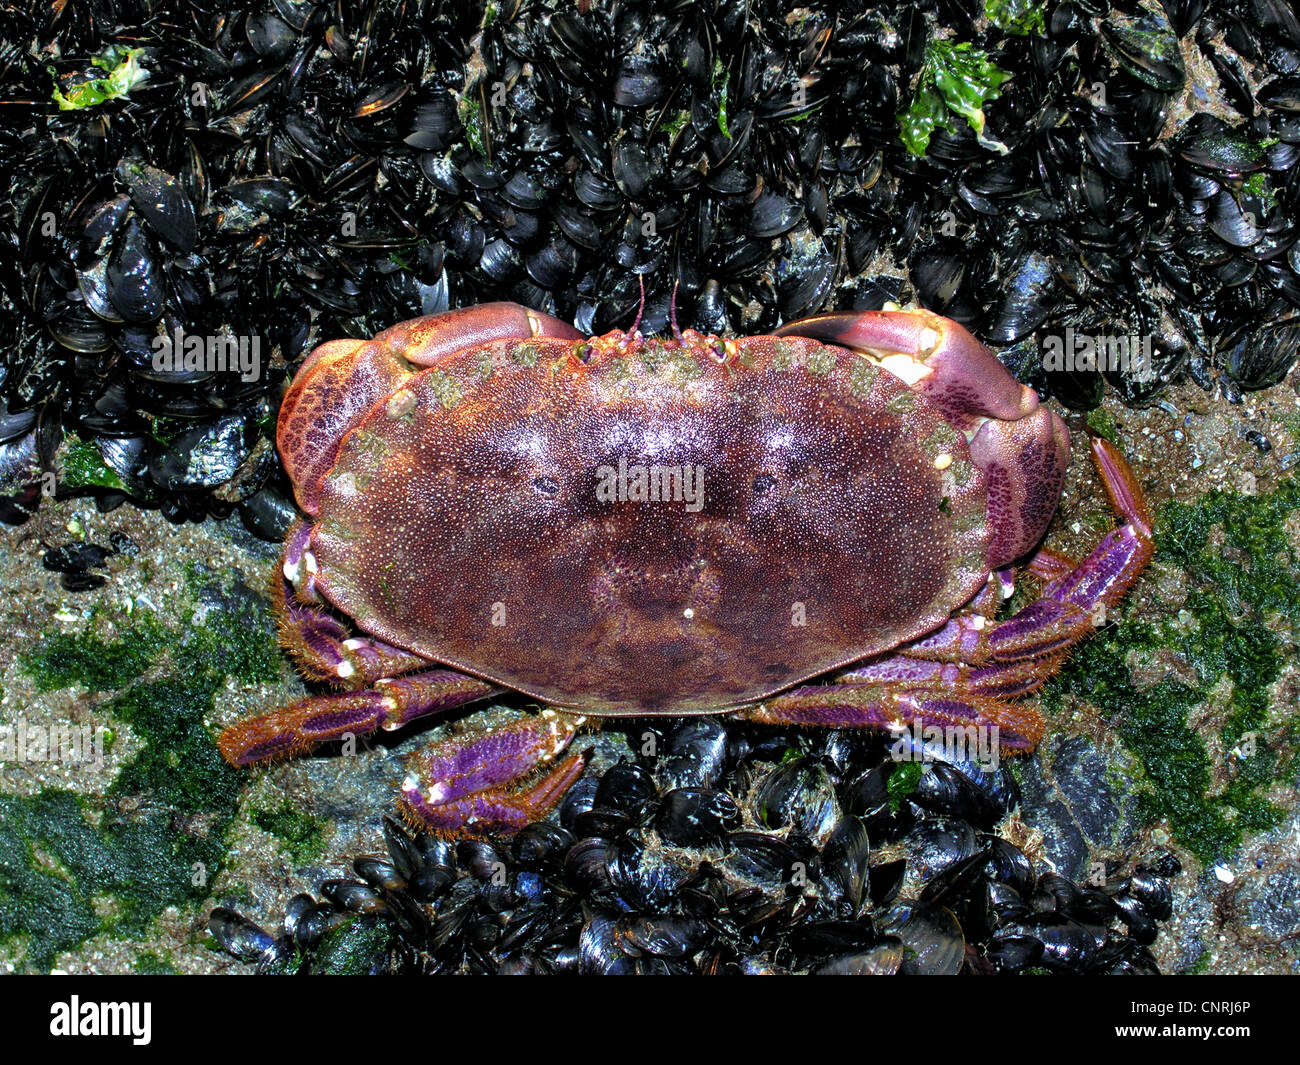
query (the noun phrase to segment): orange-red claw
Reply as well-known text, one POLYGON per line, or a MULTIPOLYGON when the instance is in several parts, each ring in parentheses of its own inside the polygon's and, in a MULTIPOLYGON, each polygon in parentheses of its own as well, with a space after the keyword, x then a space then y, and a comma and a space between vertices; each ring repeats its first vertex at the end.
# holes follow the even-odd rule
POLYGON ((992 529, 987 558, 990 569, 1000 568, 1029 552, 1042 536, 1056 508, 1069 458, 1069 434, 1062 420, 1039 404, 1037 393, 1016 381, 992 352, 960 324, 921 309, 824 314, 788 324, 775 331, 775 335, 810 337, 863 353, 910 377, 909 387, 939 408, 948 424, 970 436, 971 460, 988 476, 989 522, 992 529), (904 357, 891 365, 890 357, 904 357))
POLYGON ((454 310, 401 323, 376 335, 375 342, 385 345, 395 354, 420 367, 429 367, 456 352, 495 341, 544 337, 571 340, 580 339, 582 335, 570 325, 550 316, 510 302, 496 302, 454 310))
POLYGON ((301 508, 310 515, 318 512, 320 480, 333 468, 343 436, 380 400, 394 391, 418 368, 431 366, 456 352, 495 341, 539 337, 578 339, 582 334, 563 321, 513 303, 501 302, 465 308, 399 323, 368 341, 345 339, 328 341, 307 355, 283 401, 277 426, 277 446, 301 508))

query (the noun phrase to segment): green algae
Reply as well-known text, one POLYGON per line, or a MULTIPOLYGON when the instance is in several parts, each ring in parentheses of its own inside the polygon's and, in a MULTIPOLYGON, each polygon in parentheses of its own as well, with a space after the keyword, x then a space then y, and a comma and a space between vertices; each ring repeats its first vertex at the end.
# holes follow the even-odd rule
POLYGON ((151 951, 144 951, 133 965, 133 972, 142 975, 177 975, 177 970, 172 961, 151 951))
POLYGON ((1147 822, 1166 822, 1177 840, 1205 863, 1231 855, 1245 834, 1276 827, 1284 812, 1265 796, 1271 786, 1293 775, 1300 717, 1294 707, 1273 708, 1269 694, 1294 646, 1296 622, 1300 620, 1300 569, 1284 525, 1300 506, 1300 483, 1289 479, 1271 493, 1256 496, 1216 490, 1194 503, 1168 503, 1156 523, 1157 561, 1182 571, 1187 595, 1180 610, 1141 618, 1130 602, 1116 624, 1083 647, 1044 690, 1044 706, 1059 713, 1066 695, 1093 704, 1108 717, 1120 741, 1141 760, 1145 778, 1139 790, 1139 813, 1147 822), (1133 678, 1135 665, 1145 677, 1159 676, 1155 683, 1140 683, 1133 678), (1215 762, 1206 740, 1223 753, 1215 762), (1189 723, 1189 717, 1202 722, 1199 731, 1189 723), (1171 672, 1172 662, 1186 667, 1171 672))
POLYGON ((226 857, 225 831, 235 814, 242 777, 221 758, 204 722, 228 677, 255 682, 277 676, 279 663, 265 602, 240 582, 215 580, 200 568, 188 572, 187 586, 195 603, 181 613, 182 627, 174 631, 149 614, 116 620, 117 635, 109 640, 91 631, 73 634, 49 632, 18 663, 42 692, 71 687, 114 694, 99 709, 131 730, 135 750, 102 795, 80 795, 53 787, 30 796, 0 796, 0 943, 30 971, 48 971, 58 955, 94 936, 144 937, 150 923, 168 906, 193 907, 203 903, 226 857))
POLYGON ((273 810, 257 810, 252 817, 253 823, 259 828, 275 836, 282 841, 291 860, 300 865, 307 863, 320 856, 324 851, 329 824, 328 820, 305 813, 298 807, 286 801, 273 810))
POLYGON ((1000 68, 970 42, 956 42, 934 39, 927 44, 924 62, 910 106, 898 115, 900 137, 907 150, 917 156, 924 156, 934 130, 940 126, 950 131, 956 130, 956 118, 965 118, 982 146, 1006 154, 1006 146, 985 135, 984 105, 998 98, 1002 86, 1013 74, 1000 68))
POLYGON ((1045 5, 1032 0, 984 0, 985 14, 993 24, 1004 31, 1018 36, 1045 35, 1045 5))
POLYGON ((123 687, 143 674, 160 652, 165 638, 162 628, 152 616, 143 615, 127 636, 119 640, 104 640, 92 632, 67 633, 57 632, 47 633, 33 650, 19 657, 20 668, 34 679, 38 691, 46 692, 79 684, 90 692, 114 691, 123 687))
POLYGON ((56 82, 50 98, 63 110, 76 110, 94 106, 126 96, 133 88, 148 79, 150 73, 141 66, 139 58, 145 54, 145 49, 111 45, 101 55, 90 58, 91 66, 105 72, 102 76, 92 76, 88 70, 62 79, 54 66, 47 66, 47 70, 56 82), (58 83, 61 79, 64 83, 62 89, 58 83))
POLYGON ((65 489, 74 490, 90 487, 102 487, 125 492, 127 487, 118 474, 104 462, 100 448, 93 443, 80 441, 75 435, 71 433, 58 452, 61 474, 60 483, 65 489))
POLYGON ((902 801, 912 794, 918 785, 923 774, 923 764, 919 761, 908 761, 897 764, 887 780, 886 788, 890 807, 896 811, 900 808, 902 801))
POLYGON ((387 927, 370 918, 358 917, 344 923, 328 932, 322 940, 315 959, 319 971, 333 975, 366 975, 381 964, 393 938, 387 927))
POLYGON ((1119 447, 1118 429, 1113 415, 1101 407, 1097 407, 1087 413, 1086 424, 1092 432, 1119 447))

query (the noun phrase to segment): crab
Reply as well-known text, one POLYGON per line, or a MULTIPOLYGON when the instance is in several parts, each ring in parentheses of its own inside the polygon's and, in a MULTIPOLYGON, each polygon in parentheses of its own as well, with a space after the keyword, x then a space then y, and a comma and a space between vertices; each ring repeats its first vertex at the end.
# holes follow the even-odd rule
POLYGON ((330 340, 308 355, 283 400, 276 441, 305 519, 288 531, 276 593, 282 641, 308 678, 333 688, 224 730, 218 745, 228 762, 243 766, 304 753, 327 742, 388 730, 512 690, 538 701, 537 709, 496 728, 469 726, 411 756, 399 803, 407 818, 444 835, 509 834, 551 809, 583 772, 587 752, 570 752, 575 736, 605 719, 725 713, 752 722, 798 727, 988 729, 1003 753, 1031 752, 1044 734, 1043 717, 1021 698, 1039 687, 1131 587, 1153 554, 1152 521, 1137 481, 1117 447, 1096 438, 1090 449, 1119 522, 1081 564, 1038 545, 1057 505, 1070 451, 1067 426, 960 324, 919 309, 826 314, 785 325, 771 335, 727 339, 688 330, 660 339, 620 330, 589 339, 559 320, 514 304, 491 303, 401 323, 368 340, 330 340), (1018 564, 1042 580, 1037 599, 1002 620, 1018 564))

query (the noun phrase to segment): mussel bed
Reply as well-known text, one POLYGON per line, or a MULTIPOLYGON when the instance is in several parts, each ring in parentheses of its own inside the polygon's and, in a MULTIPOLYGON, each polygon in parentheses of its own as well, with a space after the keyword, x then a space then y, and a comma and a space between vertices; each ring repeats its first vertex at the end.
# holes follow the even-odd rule
POLYGON ((1075 409, 1093 408, 1111 387, 1129 404, 1150 404, 1183 375, 1231 400, 1284 379, 1300 352, 1300 21, 1290 0, 1071 0, 1035 5, 917 0, 790 6, 769 0, 571 5, 550 0, 381 0, 353 5, 307 0, 262 0, 231 10, 199 0, 170 4, 165 17, 143 0, 94 0, 90 3, 6 5, 0 27, 0 520, 21 520, 45 494, 92 493, 105 509, 131 499, 179 522, 238 512, 255 532, 274 540, 293 516, 270 438, 284 382, 311 346, 470 303, 509 298, 599 332, 631 322, 645 281, 647 331, 666 328, 673 291, 682 326, 750 335, 814 312, 914 301, 968 324, 1024 381, 1075 409), (1075 336, 1152 339, 1146 375, 1044 365, 1044 341, 1075 336), (258 348, 256 373, 156 363, 157 341, 178 336, 258 348), (966 120, 949 107, 922 115, 957 48, 989 82, 965 87, 983 102, 966 120), (902 137, 931 122, 922 155, 902 137))
POLYGON ((1080 885, 1014 844, 1018 791, 1014 772, 1005 764, 992 771, 927 750, 928 761, 898 761, 890 740, 848 732, 784 733, 696 717, 661 731, 639 727, 629 733, 625 755, 579 781, 554 815, 528 826, 512 839, 439 839, 384 818, 386 853, 356 858, 350 872, 290 898, 277 932, 268 931, 229 905, 212 911, 208 928, 223 949, 262 972, 687 974, 840 973, 850 974, 1157 973, 1150 947, 1173 910, 1170 880, 1180 867, 1171 851, 1156 850, 1125 863, 1100 863, 1080 885))

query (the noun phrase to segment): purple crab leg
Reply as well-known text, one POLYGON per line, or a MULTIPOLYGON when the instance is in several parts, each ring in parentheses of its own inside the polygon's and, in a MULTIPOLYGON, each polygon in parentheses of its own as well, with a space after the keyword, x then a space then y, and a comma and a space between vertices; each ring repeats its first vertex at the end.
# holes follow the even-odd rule
POLYGON ((1007 567, 991 573, 985 585, 972 599, 967 605, 966 612, 992 619, 1005 600, 1010 598, 1014 591, 1014 569, 1007 567))
POLYGON ((1009 699, 1032 692, 1042 685, 1055 669, 1055 662, 1048 668, 1039 660, 1027 660, 1005 664, 1001 663, 977 667, 900 655, 891 655, 880 660, 837 675, 836 683, 850 684, 943 685, 947 690, 994 698, 1009 699))
POLYGON ((1082 564, 1045 586, 1042 597, 1009 620, 993 628, 988 637, 989 654, 994 661, 1007 662, 1053 654, 1085 637, 1104 621, 1106 609, 1116 606, 1135 582, 1154 554, 1151 516, 1136 479, 1119 450, 1102 438, 1091 440, 1093 454, 1111 503, 1126 522, 1106 536, 1082 564))
POLYGON ((800 687, 739 712, 745 720, 763 724, 898 731, 913 726, 936 726, 941 728, 996 727, 1000 748, 1017 752, 1032 750, 1042 737, 1044 726, 1041 716, 1031 707, 938 686, 879 684, 836 684, 800 687))
POLYGON ((1043 734, 1043 719, 1033 708, 1009 701, 1035 689, 1063 663, 1067 648, 1096 629, 1098 609, 1116 605, 1136 580, 1154 552, 1150 515, 1136 480, 1119 450, 1104 440, 1093 439, 1092 450, 1110 500, 1125 524, 1108 534, 1084 562, 1067 570, 1063 556, 1042 552, 1029 568, 1051 580, 1040 598, 1003 623, 990 620, 989 591, 995 580, 1005 589, 1001 572, 975 597, 968 612, 952 619, 935 633, 901 650, 843 673, 830 685, 800 687, 741 713, 748 719, 765 723, 896 730, 910 724, 934 724, 941 727, 998 726, 1000 746, 1010 751, 1034 749, 1043 734))
POLYGON ((315 560, 309 548, 310 526, 301 522, 287 537, 281 572, 272 587, 280 622, 280 642, 294 657, 302 671, 312 679, 344 687, 363 687, 381 679, 429 667, 427 658, 368 636, 354 636, 346 625, 324 607, 315 582, 315 560))
POLYGON ((513 833, 548 811, 580 776, 586 764, 587 752, 566 757, 528 788, 512 790, 511 786, 562 755, 586 719, 548 709, 513 725, 463 734, 439 743, 410 759, 411 771, 403 785, 402 813, 413 823, 441 833, 513 833))
POLYGON ((368 689, 309 696, 276 711, 224 729, 217 743, 223 756, 231 765, 242 766, 298 755, 328 741, 342 739, 346 734, 365 735, 380 729, 394 730, 417 718, 449 710, 483 698, 501 690, 492 685, 452 670, 432 670, 402 677, 381 679, 368 689))

